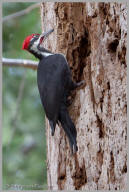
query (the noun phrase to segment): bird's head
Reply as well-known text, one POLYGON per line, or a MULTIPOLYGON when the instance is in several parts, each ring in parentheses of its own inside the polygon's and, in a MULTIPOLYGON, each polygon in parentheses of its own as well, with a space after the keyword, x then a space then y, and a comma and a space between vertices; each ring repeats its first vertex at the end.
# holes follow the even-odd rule
POLYGON ((26 50, 30 52, 37 52, 37 54, 40 50, 40 47, 43 42, 48 36, 50 34, 55 30, 53 29, 52 29, 48 31, 40 35, 41 34, 32 34, 26 37, 23 43, 22 48, 22 49, 26 50))

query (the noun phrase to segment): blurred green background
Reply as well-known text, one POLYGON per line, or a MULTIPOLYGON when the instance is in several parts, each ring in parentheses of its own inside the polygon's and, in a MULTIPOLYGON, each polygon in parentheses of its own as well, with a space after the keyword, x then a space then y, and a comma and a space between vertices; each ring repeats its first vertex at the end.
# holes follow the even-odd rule
MULTIPOLYGON (((3 65, 3 124, 3 154, 2 158, 3 168, 2 172, 3 174, 3 189, 11 189, 36 190, 47 189, 46 157, 46 147, 45 124, 45 118, 43 109, 41 103, 37 86, 37 72, 31 69, 4 67, 3 65)), ((28 35, 35 33, 41 33, 40 9, 36 8, 29 13, 23 16, 11 19, 3 23, 3 28, 2 32, 3 38, 3 57, 9 58, 28 59, 36 60, 34 56, 25 51, 21 49, 24 38, 28 35)), ((24 9, 35 3, 3 3, 3 17, 24 9)))

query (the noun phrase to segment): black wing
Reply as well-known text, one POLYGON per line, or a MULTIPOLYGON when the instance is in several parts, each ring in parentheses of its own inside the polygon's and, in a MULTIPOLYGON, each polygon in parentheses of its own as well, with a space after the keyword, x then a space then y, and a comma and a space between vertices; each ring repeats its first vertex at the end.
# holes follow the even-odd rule
POLYGON ((47 117, 48 117, 49 121, 52 131, 52 135, 54 135, 55 128, 56 124, 59 120, 62 126, 68 137, 72 153, 77 151, 77 144, 76 140, 77 134, 76 129, 70 117, 69 116, 66 105, 67 97, 69 93, 69 91, 77 87, 77 84, 72 81, 71 76, 70 70, 66 60, 64 56, 59 54, 55 54, 55 55, 50 56, 40 61, 38 68, 37 80, 38 84, 39 91, 42 103, 47 117))
POLYGON ((41 60, 38 67, 37 76, 37 81, 40 95, 41 99, 46 115, 50 121, 51 120, 57 123, 59 111, 61 104, 62 101, 63 103, 64 98, 68 91, 69 87, 69 80, 71 77, 70 70, 66 60, 64 56, 60 54, 55 54, 41 60))

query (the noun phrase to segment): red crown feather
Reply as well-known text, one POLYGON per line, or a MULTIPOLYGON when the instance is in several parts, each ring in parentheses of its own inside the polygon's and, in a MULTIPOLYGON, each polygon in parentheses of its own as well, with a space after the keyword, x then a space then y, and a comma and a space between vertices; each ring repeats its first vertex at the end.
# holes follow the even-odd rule
POLYGON ((39 35, 41 34, 32 34, 28 36, 27 36, 24 41, 22 47, 22 49, 26 49, 27 50, 29 46, 30 40, 34 37, 32 36, 39 35))

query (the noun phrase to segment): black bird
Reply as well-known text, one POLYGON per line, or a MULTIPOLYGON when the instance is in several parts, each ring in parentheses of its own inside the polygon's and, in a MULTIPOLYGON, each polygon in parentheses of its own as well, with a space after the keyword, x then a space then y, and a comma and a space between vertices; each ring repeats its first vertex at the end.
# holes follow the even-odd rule
POLYGON ((54 29, 50 30, 40 35, 41 34, 33 34, 29 36, 27 36, 23 43, 22 49, 24 49, 28 51, 34 55, 35 57, 39 59, 39 63, 37 73, 37 79, 38 87, 42 104, 44 108, 45 112, 50 124, 52 136, 54 135, 56 124, 60 123, 68 137, 71 149, 71 152, 74 153, 78 150, 77 143, 76 139, 77 135, 76 129, 68 113, 67 106, 67 99, 70 93, 70 91, 80 86, 85 82, 83 81, 76 83, 72 81, 70 69, 66 59, 64 55, 63 54, 59 54, 53 53, 43 47, 42 44, 48 35, 54 31, 54 29))

